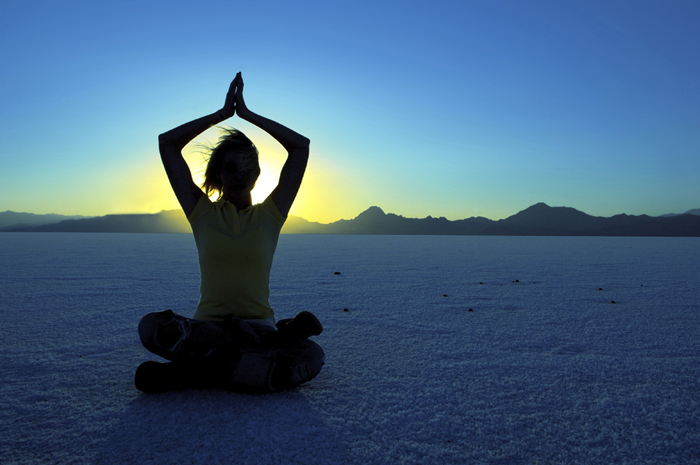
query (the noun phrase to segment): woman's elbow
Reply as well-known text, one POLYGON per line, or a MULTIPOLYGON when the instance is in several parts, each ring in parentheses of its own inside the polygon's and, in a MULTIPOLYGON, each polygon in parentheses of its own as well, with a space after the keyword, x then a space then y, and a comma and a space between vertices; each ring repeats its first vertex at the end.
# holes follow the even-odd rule
POLYGON ((163 133, 158 136, 159 149, 162 154, 170 152, 177 152, 179 153, 182 148, 177 143, 168 133, 163 133))
POLYGON ((307 145, 304 147, 298 147, 288 153, 290 158, 308 160, 309 154, 309 146, 307 145))
POLYGON ((168 137, 167 133, 163 133, 158 136, 158 139, 159 147, 167 146, 171 142, 168 137))
POLYGON ((310 145, 310 139, 307 138, 303 136, 302 135, 301 139, 298 144, 298 148, 301 150, 305 150, 308 153, 310 145))

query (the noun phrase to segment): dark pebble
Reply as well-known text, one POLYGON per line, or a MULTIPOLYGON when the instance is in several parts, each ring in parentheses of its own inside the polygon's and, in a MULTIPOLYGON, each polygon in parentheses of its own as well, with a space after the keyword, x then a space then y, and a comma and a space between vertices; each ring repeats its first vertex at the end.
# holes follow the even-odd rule
POLYGON ((516 279, 515 282, 518 283, 519 283, 519 280, 516 279))
POLYGON ((613 300, 610 302, 613 304, 617 303, 613 300))
POLYGON ((599 291, 602 291, 604 289, 600 288, 599 287, 599 291))
POLYGON ((473 312, 473 309, 471 308, 468 309, 469 312, 473 312))
POLYGON ((345 312, 349 312, 349 309, 348 308, 344 308, 343 311, 345 312))
POLYGON ((338 272, 334 272, 334 275, 339 275, 342 273, 338 272))
POLYGON ((443 294, 444 297, 448 297, 448 295, 447 294, 443 294))

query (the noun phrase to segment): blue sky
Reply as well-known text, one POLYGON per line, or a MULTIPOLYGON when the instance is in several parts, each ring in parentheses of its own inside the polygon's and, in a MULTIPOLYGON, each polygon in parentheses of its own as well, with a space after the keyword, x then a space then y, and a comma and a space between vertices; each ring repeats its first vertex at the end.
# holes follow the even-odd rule
MULTIPOLYGON (((438 2, 224 1, 25 2, 9 0, 0 5, 0 210, 87 215, 158 211, 177 207, 157 153, 157 134, 220 108, 234 73, 242 70, 248 107, 302 133, 312 140, 310 167, 292 214, 323 223, 353 217, 372 205, 409 217, 442 216, 452 219, 480 216, 501 219, 540 201, 553 206, 570 206, 594 215, 680 213, 700 205, 700 3, 688 1, 510 1, 438 2)), ((285 156, 279 146, 264 133, 235 118, 224 123, 244 130, 259 145, 264 172, 253 199, 261 200, 273 186, 285 156)), ((202 170, 202 155, 193 149, 186 157, 194 173, 202 170)))

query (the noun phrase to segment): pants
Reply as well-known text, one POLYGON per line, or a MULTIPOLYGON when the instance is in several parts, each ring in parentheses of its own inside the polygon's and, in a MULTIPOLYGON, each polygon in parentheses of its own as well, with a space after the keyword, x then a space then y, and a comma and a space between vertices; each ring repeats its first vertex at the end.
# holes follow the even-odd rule
POLYGON ((145 315, 139 324, 138 331, 143 345, 151 352, 173 362, 167 367, 158 367, 159 372, 154 372, 152 362, 148 371, 143 365, 137 371, 137 385, 147 386, 151 383, 171 384, 176 388, 219 388, 263 392, 271 392, 292 388, 312 379, 319 373, 325 361, 324 351, 318 344, 308 339, 286 338, 283 332, 264 325, 259 325, 231 316, 220 322, 213 322, 189 319, 168 310, 145 315))

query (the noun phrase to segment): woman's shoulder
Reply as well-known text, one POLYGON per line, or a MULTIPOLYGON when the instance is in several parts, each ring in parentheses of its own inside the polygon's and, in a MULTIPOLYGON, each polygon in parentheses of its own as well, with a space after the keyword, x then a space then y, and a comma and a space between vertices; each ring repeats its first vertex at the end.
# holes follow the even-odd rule
POLYGON ((285 222, 286 218, 282 216, 277 206, 272 197, 273 196, 268 196, 262 203, 257 205, 263 211, 267 214, 274 218, 275 221, 281 225, 285 222))
POLYGON ((202 193, 197 202, 193 210, 187 218, 190 223, 192 223, 202 216, 206 212, 212 210, 215 206, 215 202, 211 201, 208 196, 202 193))

